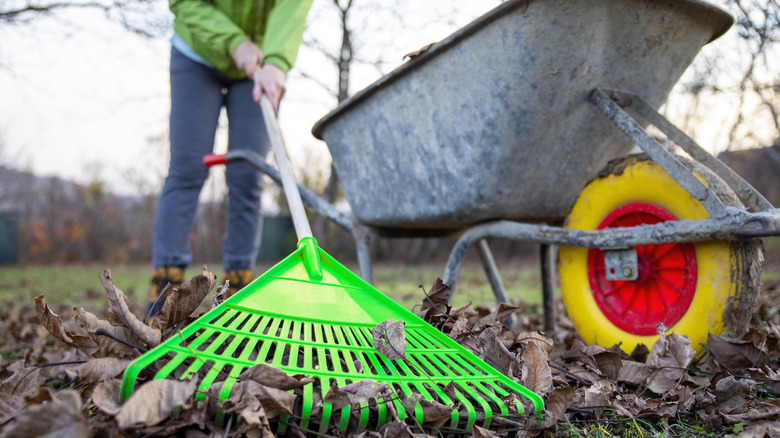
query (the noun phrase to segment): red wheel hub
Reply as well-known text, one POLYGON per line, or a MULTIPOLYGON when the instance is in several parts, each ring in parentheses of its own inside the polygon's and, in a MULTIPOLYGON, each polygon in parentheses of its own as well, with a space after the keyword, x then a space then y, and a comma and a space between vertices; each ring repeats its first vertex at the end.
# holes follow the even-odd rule
MULTIPOLYGON (((588 278, 596 303, 607 318, 618 327, 627 332, 638 335, 653 335, 657 333, 657 323, 661 322, 667 327, 671 327, 681 319, 688 309, 694 296, 697 282, 697 263, 694 245, 690 243, 671 243, 673 244, 645 245, 636 247, 638 266, 638 278, 634 281, 611 281, 606 279, 604 259, 604 250, 590 249, 588 255, 588 278)), ((622 206, 614 210, 603 220, 598 229, 617 227, 626 227, 663 222, 677 219, 674 215, 657 205, 641 202, 634 202, 622 206)))

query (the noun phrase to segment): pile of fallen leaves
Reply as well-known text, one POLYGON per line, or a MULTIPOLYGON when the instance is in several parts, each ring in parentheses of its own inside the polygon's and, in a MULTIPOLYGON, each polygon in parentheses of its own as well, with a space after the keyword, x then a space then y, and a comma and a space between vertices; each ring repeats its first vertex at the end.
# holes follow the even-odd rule
MULTIPOLYGON (((465 306, 454 310, 448 305, 451 289, 437 280, 416 311, 422 318, 546 400, 543 422, 531 416, 511 427, 484 429, 476 425, 469 433, 478 436, 547 436, 585 430, 595 424, 617 435, 625 434, 640 419, 662 425, 693 425, 698 435, 720 436, 734 431, 749 437, 780 436, 780 318, 778 314, 778 284, 764 285, 750 329, 740 340, 710 335, 703 355, 697 358, 688 338, 675 333, 663 334, 653 346, 640 346, 628 355, 617 347, 584 346, 564 314, 562 303, 558 303, 557 329, 543 334, 538 306, 512 306, 504 304, 488 308, 465 306), (515 330, 509 330, 502 322, 514 314, 515 330)), ((105 320, 80 307, 61 317, 47 306, 42 295, 36 298, 34 312, 29 305, 0 307, 3 358, 0 364, 0 437, 55 436, 219 436, 320 435, 291 422, 300 409, 300 390, 312 380, 304 375, 290 376, 263 363, 242 371, 227 400, 217 409, 220 385, 205 393, 197 391, 195 381, 147 379, 124 404, 118 402, 122 375, 130 360, 175 335, 198 315, 221 302, 225 288, 220 288, 207 305, 202 302, 215 286, 215 275, 205 270, 186 284, 170 291, 160 312, 139 319, 140 309, 131 309, 124 294, 112 282, 108 270, 100 277, 109 300, 105 320)), ((328 434, 373 437, 425 436, 438 434, 436 427, 458 407, 431 403, 426 404, 425 420, 419 425, 410 414, 401 422, 390 408, 386 424, 339 432, 337 425, 329 425, 328 434)), ((340 388, 332 387, 323 401, 339 407, 369 403, 377 397, 392 397, 386 387, 362 380, 340 388)), ((395 326, 383 325, 381 329, 389 333, 395 326)), ((375 342, 388 341, 385 332, 375 342)))

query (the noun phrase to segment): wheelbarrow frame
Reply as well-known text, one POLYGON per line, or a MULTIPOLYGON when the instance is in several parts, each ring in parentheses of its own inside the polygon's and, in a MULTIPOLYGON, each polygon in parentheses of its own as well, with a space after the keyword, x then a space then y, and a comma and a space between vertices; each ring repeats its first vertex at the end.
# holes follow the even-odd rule
MULTIPOLYGON (((356 218, 341 211, 306 187, 299 184, 302 199, 318 213, 326 217, 351 234, 355 242, 360 276, 370 284, 373 280, 370 247, 372 242, 378 238, 439 237, 459 236, 450 252, 442 280, 454 289, 467 250, 476 243, 476 248, 495 297, 500 303, 509 301, 494 259, 487 243, 486 238, 502 238, 541 244, 540 257, 544 319, 544 329, 554 329, 553 293, 555 281, 555 247, 560 246, 604 249, 608 255, 641 245, 741 239, 780 235, 780 211, 740 176, 661 115, 639 96, 629 92, 595 88, 590 94, 590 102, 681 186, 704 206, 712 218, 703 220, 683 220, 621 228, 610 228, 594 231, 571 229, 555 225, 501 220, 482 223, 460 230, 400 229, 380 228, 360 223, 356 218), (644 129, 628 111, 634 113, 656 127, 696 161, 710 169, 730 187, 745 206, 746 210, 725 206, 710 188, 704 184, 679 161, 677 157, 644 129)), ((224 157, 226 162, 245 160, 279 184, 282 180, 278 171, 257 154, 246 151, 230 151, 224 157)), ((637 258, 617 257, 626 266, 635 270, 637 258)))

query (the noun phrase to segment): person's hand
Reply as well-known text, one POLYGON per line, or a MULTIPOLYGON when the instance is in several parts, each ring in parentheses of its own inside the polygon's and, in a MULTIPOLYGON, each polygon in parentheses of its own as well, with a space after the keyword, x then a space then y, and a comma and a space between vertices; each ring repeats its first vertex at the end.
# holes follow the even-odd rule
POLYGON ((251 40, 244 40, 237 46, 233 54, 233 58, 236 64, 237 68, 247 73, 250 78, 252 77, 256 69, 260 64, 262 60, 262 52, 251 40))
POLYGON ((285 86, 286 74, 282 69, 275 65, 271 64, 265 64, 262 68, 255 71, 254 78, 255 84, 253 90, 253 98, 258 104, 263 93, 268 97, 272 104, 274 111, 278 111, 278 105, 286 90, 285 86))

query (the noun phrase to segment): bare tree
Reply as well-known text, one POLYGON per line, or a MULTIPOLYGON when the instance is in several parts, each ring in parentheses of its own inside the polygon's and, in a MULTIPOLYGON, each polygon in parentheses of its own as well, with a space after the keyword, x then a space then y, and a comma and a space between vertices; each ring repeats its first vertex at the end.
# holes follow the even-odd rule
POLYGON ((86 1, 72 0, 54 0, 48 1, 26 0, 6 0, 0 4, 0 25, 22 25, 29 24, 44 16, 52 17, 70 10, 89 9, 102 11, 108 19, 119 24, 127 30, 139 35, 150 38, 162 35, 168 27, 168 18, 159 12, 165 7, 165 2, 160 0, 90 0, 86 1))
MULTIPOLYGON (((322 49, 319 42, 310 40, 305 44, 313 45, 321 48, 326 55, 337 67, 338 74, 337 78, 336 97, 339 104, 346 100, 350 94, 349 90, 350 70, 355 53, 352 43, 352 36, 354 31, 350 25, 350 14, 353 10, 353 0, 332 0, 332 3, 338 12, 341 34, 341 43, 337 54, 333 55, 322 49)), ((329 179, 324 191, 324 196, 329 202, 333 202, 336 198, 338 189, 338 180, 335 168, 331 164, 331 170, 329 179)), ((307 75, 310 79, 313 76, 307 75)))
MULTIPOLYGON (((705 50, 692 67, 691 78, 683 83, 682 91, 693 98, 694 109, 704 97, 728 98, 733 96, 735 112, 731 119, 726 121, 728 148, 733 148, 764 144, 780 139, 780 77, 777 73, 780 67, 780 2, 776 0, 723 0, 723 4, 735 17, 734 31, 727 34, 731 41, 717 42, 716 47, 728 44, 728 51, 705 50), (755 132, 755 120, 769 121, 763 132, 755 132), (767 128, 772 133, 766 134, 767 128)), ((692 119, 687 123, 699 123, 692 119)))

